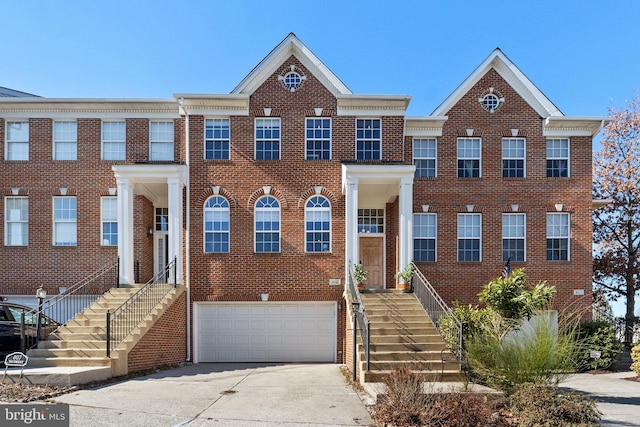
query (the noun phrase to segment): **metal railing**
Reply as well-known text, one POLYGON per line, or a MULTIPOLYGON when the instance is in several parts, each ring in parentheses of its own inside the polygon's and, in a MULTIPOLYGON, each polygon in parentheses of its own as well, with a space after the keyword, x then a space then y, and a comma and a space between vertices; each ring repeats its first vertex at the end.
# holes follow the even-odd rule
POLYGON ((177 259, 175 259, 169 264, 121 305, 112 311, 107 311, 106 316, 106 356, 110 357, 112 353, 124 340, 153 310, 177 284, 177 259))
MULTIPOLYGON (((414 292, 441 335, 440 324, 440 319, 445 315, 451 314, 451 310, 445 302, 439 295, 415 264, 411 263, 414 272, 413 281, 414 292)), ((458 336, 458 343, 451 349, 458 360, 462 361, 462 331, 462 324, 454 317, 449 315, 448 320, 451 319, 451 324, 458 336)))
POLYGON ((353 264, 349 263, 349 273, 347 287, 349 293, 354 324, 353 337, 353 353, 354 364, 353 375, 355 376, 356 369, 355 369, 357 346, 357 332, 359 329, 365 355, 366 367, 366 372, 370 371, 370 323, 366 314, 365 306, 362 300, 354 278, 353 264))

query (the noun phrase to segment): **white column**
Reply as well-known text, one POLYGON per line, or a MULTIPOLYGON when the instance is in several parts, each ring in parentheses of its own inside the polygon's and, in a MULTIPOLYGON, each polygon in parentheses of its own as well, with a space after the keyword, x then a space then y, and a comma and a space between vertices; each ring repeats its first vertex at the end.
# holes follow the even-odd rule
POLYGON ((345 222, 345 252, 346 256, 345 263, 345 284, 348 283, 349 270, 348 269, 350 260, 354 264, 359 263, 358 217, 358 180, 353 178, 348 178, 346 185, 346 202, 345 211, 346 215, 345 222))
POLYGON ((413 240, 412 236, 413 232, 413 180, 404 178, 400 182, 399 197, 399 269, 406 267, 412 259, 413 253, 413 240))
MULTIPOLYGON (((168 219, 169 243, 168 254, 169 258, 168 262, 172 262, 176 258, 176 280, 178 284, 183 284, 183 198, 182 185, 179 179, 175 178, 171 178, 167 180, 168 188, 168 219)), ((171 276, 170 280, 174 279, 171 276)))
POLYGON ((133 223, 133 186, 128 179, 117 178, 117 212, 118 234, 118 254, 120 262, 119 271, 119 284, 134 284, 134 246, 133 223))

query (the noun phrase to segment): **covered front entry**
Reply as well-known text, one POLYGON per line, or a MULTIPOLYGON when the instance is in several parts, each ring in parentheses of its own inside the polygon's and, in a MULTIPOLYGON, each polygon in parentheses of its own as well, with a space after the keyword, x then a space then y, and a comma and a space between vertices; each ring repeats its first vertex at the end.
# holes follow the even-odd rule
POLYGON ((336 349, 337 307, 335 302, 245 302, 211 303, 194 303, 195 362, 336 362, 336 349))

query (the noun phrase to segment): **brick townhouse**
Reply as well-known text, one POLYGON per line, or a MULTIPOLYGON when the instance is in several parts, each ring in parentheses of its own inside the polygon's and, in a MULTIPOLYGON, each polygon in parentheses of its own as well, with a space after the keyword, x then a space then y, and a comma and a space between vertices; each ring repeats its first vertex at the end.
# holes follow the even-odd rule
POLYGON ((293 34, 289 34, 228 95, 178 94, 169 99, 50 99, 7 90, 0 99, 0 224, 1 294, 14 301, 28 301, 40 285, 52 296, 119 257, 119 283, 146 282, 169 263, 176 261, 176 280, 186 288, 183 298, 156 326, 142 352, 161 352, 173 347, 172 359, 200 361, 311 361, 344 362, 349 321, 343 293, 350 263, 362 263, 369 272, 368 289, 394 289, 396 272, 413 261, 446 302, 476 303, 481 287, 499 274, 508 258, 513 268, 524 267, 531 281, 546 280, 558 290, 553 302, 556 309, 587 309, 591 302, 591 140, 603 124, 603 117, 567 117, 497 48, 430 114, 413 118, 405 115, 411 96, 354 94, 293 34))

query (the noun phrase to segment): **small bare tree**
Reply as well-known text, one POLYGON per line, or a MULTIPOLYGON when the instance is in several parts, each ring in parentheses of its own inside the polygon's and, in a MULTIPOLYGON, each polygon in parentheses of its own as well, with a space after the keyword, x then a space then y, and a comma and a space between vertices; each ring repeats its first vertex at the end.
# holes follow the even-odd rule
POLYGON ((625 343, 629 346, 632 340, 635 304, 635 296, 640 289, 640 112, 640 97, 636 93, 634 98, 627 102, 627 108, 618 110, 610 109, 612 120, 605 128, 600 151, 594 154, 593 173, 593 195, 595 199, 611 199, 612 202, 599 209, 593 211, 594 253, 593 278, 595 285, 605 291, 608 297, 614 300, 623 297, 626 303, 625 328, 625 343))

